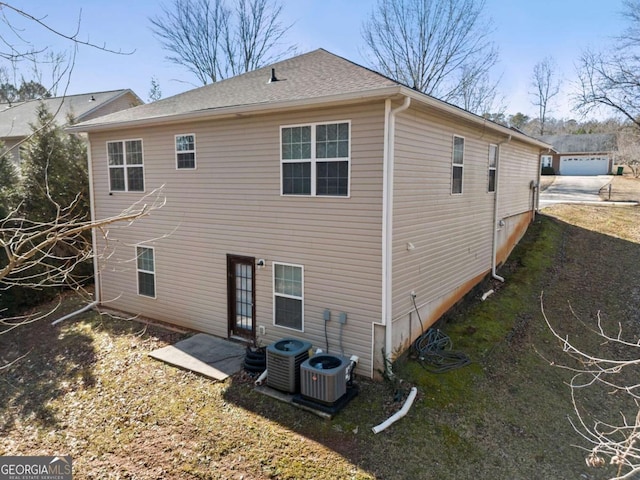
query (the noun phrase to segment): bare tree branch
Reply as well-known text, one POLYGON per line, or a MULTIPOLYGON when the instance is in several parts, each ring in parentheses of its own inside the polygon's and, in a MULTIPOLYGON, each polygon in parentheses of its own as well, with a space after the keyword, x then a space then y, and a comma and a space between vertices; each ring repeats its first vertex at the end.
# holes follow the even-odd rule
POLYGON ((362 33, 373 68, 400 82, 425 93, 461 106, 471 106, 478 102, 469 100, 469 95, 476 93, 475 86, 484 86, 478 92, 481 96, 495 89, 495 84, 487 87, 488 73, 495 66, 498 56, 497 50, 490 40, 491 24, 483 15, 485 0, 379 0, 375 9, 363 27, 362 33))
POLYGON ((41 287, 67 284, 70 273, 78 263, 92 257, 91 245, 83 239, 82 234, 93 229, 102 231, 111 224, 118 222, 130 223, 149 214, 154 210, 161 207, 165 201, 161 195, 162 189, 156 189, 126 209, 116 216, 95 220, 86 220, 76 215, 75 207, 78 199, 66 208, 60 209, 57 217, 49 222, 37 222, 15 216, 15 210, 0 222, 0 247, 6 255, 6 263, 0 269, 0 289, 16 285, 41 287), (61 244, 69 247, 68 253, 59 253, 61 244), (44 266, 44 271, 35 271, 44 266))
POLYGON ((539 108, 540 135, 544 135, 547 117, 551 107, 550 103, 553 98, 558 95, 560 88, 560 82, 556 75, 556 65, 553 57, 546 57, 534 66, 531 85, 535 91, 529 93, 533 96, 532 104, 539 108))
POLYGON ((277 60, 294 50, 294 47, 280 48, 280 44, 290 27, 283 25, 280 21, 283 7, 274 0, 236 0, 235 9, 228 7, 226 0, 174 0, 170 6, 163 6, 161 15, 150 18, 151 30, 168 54, 166 60, 184 67, 189 71, 204 85, 218 81, 228 77, 250 71, 277 60))
POLYGON ((580 59, 578 67, 578 81, 579 91, 574 97, 575 108, 585 114, 601 108, 614 112, 630 121, 640 129, 640 0, 625 0, 623 4, 625 8, 624 15, 629 23, 628 27, 617 39, 617 44, 608 52, 585 51, 580 59))
POLYGON ((574 365, 550 363, 558 367, 575 373, 569 383, 574 413, 578 421, 570 420, 572 427, 590 447, 577 446, 587 452, 585 460, 589 467, 603 467, 608 464, 615 467, 616 475, 610 480, 619 480, 635 478, 640 474, 640 383, 633 382, 640 362, 640 341, 624 340, 620 323, 614 335, 608 333, 604 326, 599 311, 597 315, 597 327, 588 329, 603 340, 603 345, 608 345, 618 353, 618 358, 609 358, 580 349, 570 338, 561 335, 551 323, 544 310, 543 294, 540 300, 541 311, 548 328, 567 354, 575 361, 574 365), (630 406, 635 412, 631 420, 621 411, 619 415, 619 422, 603 421, 581 407, 577 394, 580 390, 599 385, 605 387, 613 394, 625 394, 629 399, 630 406), (623 372, 631 375, 622 376, 623 372))
MULTIPOLYGON (((63 38, 77 45, 84 45, 111 53, 128 55, 134 53, 134 51, 128 52, 124 52, 121 50, 114 50, 107 47, 105 43, 99 45, 88 40, 84 40, 80 38, 80 28, 82 16, 82 9, 79 13, 75 32, 70 34, 66 34, 45 22, 46 17, 38 18, 24 10, 4 2, 0 2, 0 10, 2 13, 2 20, 19 38, 24 40, 20 32, 15 27, 13 22, 8 19, 5 12, 8 10, 35 23, 41 27, 55 35, 63 38)), ((15 49, 12 44, 2 37, 6 45, 10 47, 10 53, 0 51, 0 56, 8 59, 24 57, 37 52, 42 52, 47 49, 33 50, 26 52, 21 52, 15 49)))

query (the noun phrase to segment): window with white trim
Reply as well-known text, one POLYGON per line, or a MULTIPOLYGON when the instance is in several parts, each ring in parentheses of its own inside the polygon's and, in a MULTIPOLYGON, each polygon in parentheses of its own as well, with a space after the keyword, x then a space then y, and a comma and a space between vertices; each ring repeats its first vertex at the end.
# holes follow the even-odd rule
POLYGON ((151 247, 146 247, 136 246, 136 263, 137 271, 138 295, 156 298, 155 279, 155 260, 154 249, 151 247))
POLYGON ((107 142, 107 151, 109 171, 109 181, 110 191, 144 191, 144 174, 142 139, 136 139, 134 140, 113 141, 107 142))
POLYGON ((462 194, 463 190, 463 172, 464 150, 464 137, 454 136, 453 141, 452 168, 451 194, 462 194))
POLYGON ((350 121, 333 123, 318 123, 296 126, 281 127, 281 178, 282 182, 281 193, 285 195, 338 196, 349 196, 350 156, 350 121))
POLYGON ((295 265, 273 262, 273 269, 274 301, 274 324, 278 326, 289 328, 301 331, 304 331, 304 306, 303 291, 304 293, 303 267, 299 265, 295 265))
POLYGON ((196 165, 195 140, 195 134, 184 134, 175 136, 176 162, 176 169, 195 169, 196 165))
POLYGON ((552 161, 553 157, 550 155, 542 155, 541 158, 541 165, 543 168, 552 166, 552 161))
POLYGON ((498 149, 497 145, 489 144, 488 170, 488 192, 496 192, 496 174, 498 155, 498 149))

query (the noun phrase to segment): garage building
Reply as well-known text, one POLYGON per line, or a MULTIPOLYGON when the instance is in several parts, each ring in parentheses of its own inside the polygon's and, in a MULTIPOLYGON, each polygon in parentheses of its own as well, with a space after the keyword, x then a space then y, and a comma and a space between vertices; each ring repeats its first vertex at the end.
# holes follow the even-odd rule
POLYGON ((580 134, 578 135, 551 135, 540 137, 540 140, 553 146, 554 150, 541 154, 541 167, 552 167, 556 175, 604 175, 612 172, 613 164, 613 154, 617 149, 616 134, 580 134))

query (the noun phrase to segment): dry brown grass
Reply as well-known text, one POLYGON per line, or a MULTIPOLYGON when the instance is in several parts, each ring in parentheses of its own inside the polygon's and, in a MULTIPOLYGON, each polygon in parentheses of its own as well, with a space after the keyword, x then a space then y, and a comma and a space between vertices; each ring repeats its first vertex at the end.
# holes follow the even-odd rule
POLYGON ((624 175, 622 176, 613 176, 611 183, 611 194, 609 197, 609 191, 608 187, 603 188, 600 193, 601 198, 605 200, 616 201, 631 201, 640 202, 640 178, 636 178, 630 175, 624 175))
POLYGON ((638 243, 640 243, 640 207, 618 207, 603 205, 595 205, 591 206, 564 204, 558 204, 542 209, 543 213, 553 216, 570 224, 592 231, 597 232, 638 243))

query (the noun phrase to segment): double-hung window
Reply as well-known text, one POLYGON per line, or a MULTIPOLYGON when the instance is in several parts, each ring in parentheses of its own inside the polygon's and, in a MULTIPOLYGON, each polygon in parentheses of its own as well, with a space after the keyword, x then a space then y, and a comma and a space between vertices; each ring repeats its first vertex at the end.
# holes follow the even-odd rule
POLYGON ((498 157, 498 149, 497 145, 489 144, 488 170, 488 192, 496 192, 496 173, 498 157))
POLYGON ((462 194, 463 190, 463 180, 464 146, 464 137, 454 136, 453 139, 452 172, 451 194, 462 194))
POLYGON ((279 263, 274 262, 273 267, 274 301, 274 323, 275 325, 302 331, 304 326, 303 273, 303 266, 279 263))
POLYGON ((195 142, 195 134, 175 135, 176 153, 176 165, 177 169, 195 169, 196 165, 195 142))
POLYGON ((136 258, 138 289, 138 294, 144 296, 155 298, 156 294, 155 283, 155 266, 154 249, 150 247, 146 247, 136 246, 136 258))
POLYGON ((135 140, 113 141, 107 143, 107 151, 109 171, 109 177, 110 191, 144 191, 144 176, 143 155, 142 140, 137 139, 135 140))
POLYGON ((281 163, 282 195, 341 196, 349 196, 350 148, 350 122, 339 122, 337 123, 317 123, 305 125, 281 127, 281 163))

